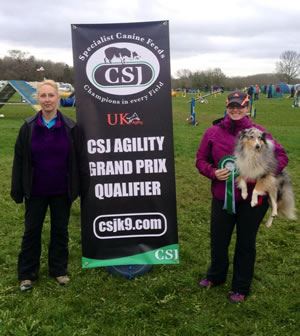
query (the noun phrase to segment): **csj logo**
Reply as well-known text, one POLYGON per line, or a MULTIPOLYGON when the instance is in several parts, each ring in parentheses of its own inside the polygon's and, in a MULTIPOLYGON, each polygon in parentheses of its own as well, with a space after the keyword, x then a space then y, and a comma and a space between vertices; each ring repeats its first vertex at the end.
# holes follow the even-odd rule
POLYGON ((103 47, 97 50, 89 59, 86 66, 86 71, 88 79, 95 87, 104 92, 114 95, 128 95, 140 92, 148 88, 157 78, 159 73, 160 67, 159 63, 156 57, 149 49, 137 44, 123 42, 125 43, 114 43, 103 47))

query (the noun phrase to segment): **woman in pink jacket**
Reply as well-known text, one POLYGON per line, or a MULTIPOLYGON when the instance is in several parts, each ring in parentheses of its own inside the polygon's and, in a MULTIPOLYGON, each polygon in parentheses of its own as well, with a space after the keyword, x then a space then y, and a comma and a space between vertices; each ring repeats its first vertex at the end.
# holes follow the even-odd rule
MULTIPOLYGON (((236 225, 236 241, 233 264, 233 275, 229 300, 234 303, 243 302, 249 293, 254 271, 256 248, 256 236, 260 225, 268 208, 268 202, 267 197, 263 197, 261 204, 252 208, 249 199, 243 200, 239 189, 235 185, 235 212, 229 212, 223 209, 225 200, 226 182, 231 173, 228 169, 219 164, 233 154, 237 136, 241 130, 254 127, 264 130, 260 125, 254 124, 248 116, 248 105, 249 101, 247 93, 236 91, 229 94, 227 100, 225 117, 217 122, 205 132, 196 155, 196 166, 201 174, 211 179, 212 202, 211 209, 211 263, 206 275, 198 284, 202 287, 208 288, 223 284, 226 280, 229 264, 228 249, 233 231, 236 225)), ((281 172, 288 163, 288 159, 283 147, 279 144, 268 134, 267 138, 274 142, 275 154, 278 161, 277 172, 281 172)), ((248 183, 249 197, 251 196, 254 184, 248 183)))

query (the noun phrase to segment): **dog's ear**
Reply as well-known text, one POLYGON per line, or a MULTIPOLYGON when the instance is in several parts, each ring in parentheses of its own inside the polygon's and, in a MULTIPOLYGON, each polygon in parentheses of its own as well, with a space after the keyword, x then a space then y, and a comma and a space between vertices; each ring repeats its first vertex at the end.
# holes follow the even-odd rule
POLYGON ((263 132, 261 136, 262 141, 265 143, 267 142, 266 135, 267 135, 266 132, 263 132))
POLYGON ((240 130, 239 137, 240 140, 244 138, 246 133, 245 129, 244 131, 243 129, 241 132, 240 130))

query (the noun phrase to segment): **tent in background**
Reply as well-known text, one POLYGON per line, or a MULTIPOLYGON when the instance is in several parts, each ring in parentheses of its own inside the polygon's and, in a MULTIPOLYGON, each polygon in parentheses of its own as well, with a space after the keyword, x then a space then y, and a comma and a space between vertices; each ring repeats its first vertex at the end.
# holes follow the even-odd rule
POLYGON ((282 94, 289 94, 290 92, 290 88, 288 84, 283 82, 281 82, 277 85, 280 86, 280 90, 282 94))

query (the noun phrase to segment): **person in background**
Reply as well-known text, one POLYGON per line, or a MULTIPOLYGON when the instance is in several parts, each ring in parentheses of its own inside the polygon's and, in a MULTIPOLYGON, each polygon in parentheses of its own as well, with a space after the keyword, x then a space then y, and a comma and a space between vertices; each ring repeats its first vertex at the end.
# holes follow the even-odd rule
POLYGON ((254 94, 254 100, 258 100, 259 98, 260 89, 258 85, 258 84, 255 85, 254 94))
POLYGON ((295 87, 296 86, 292 85, 290 91, 290 98, 294 98, 295 91, 295 87))
POLYGON ((267 94, 267 98, 273 98, 273 85, 271 84, 268 85, 267 94))
POLYGON ((300 107, 300 86, 297 86, 297 87, 294 93, 294 99, 292 107, 300 107))
POLYGON ((247 91, 248 95, 250 99, 253 99, 254 92, 254 88, 251 84, 251 87, 250 85, 247 91))
MULTIPOLYGON (((228 250, 233 232, 236 226, 236 240, 233 264, 233 274, 229 296, 229 300, 234 303, 243 302, 249 293, 254 271, 256 251, 256 234, 268 208, 268 201, 266 196, 263 197, 261 206, 251 207, 250 200, 255 183, 249 181, 248 186, 249 195, 246 201, 242 199, 240 190, 235 186, 235 213, 227 212, 224 208, 226 181, 231 173, 227 167, 219 167, 220 163, 227 157, 233 154, 236 141, 239 132, 247 128, 256 127, 263 130, 262 126, 253 123, 248 115, 249 99, 247 93, 236 91, 229 94, 227 100, 225 117, 215 122, 204 134, 196 155, 196 166, 200 173, 211 180, 212 199, 211 208, 210 238, 211 242, 211 261, 210 266, 205 277, 198 282, 201 287, 208 288, 223 284, 226 280, 229 264, 228 250)), ((267 138, 274 142, 275 154, 278 161, 277 172, 281 172, 288 162, 287 156, 282 146, 275 141, 269 133, 267 138)))
POLYGON ((18 260, 18 278, 20 282, 20 290, 25 291, 33 288, 33 281, 37 280, 40 266, 41 244, 41 236, 43 223, 49 206, 50 212, 51 231, 48 252, 48 259, 49 275, 55 278, 60 285, 66 285, 70 279, 68 275, 68 227, 71 205, 78 195, 84 195, 88 188, 88 164, 83 146, 84 142, 79 128, 75 122, 65 116, 58 110, 59 96, 57 84, 51 80, 46 80, 38 84, 37 93, 37 99, 42 109, 35 115, 26 119, 19 131, 15 146, 12 174, 11 196, 16 203, 22 203, 25 199, 25 228, 18 260))

